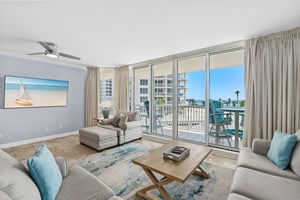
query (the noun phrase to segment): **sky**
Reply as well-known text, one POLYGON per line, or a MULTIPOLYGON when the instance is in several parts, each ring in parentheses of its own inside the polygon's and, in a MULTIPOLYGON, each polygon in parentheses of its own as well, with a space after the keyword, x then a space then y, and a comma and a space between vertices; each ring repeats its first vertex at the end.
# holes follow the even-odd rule
MULTIPOLYGON (((220 100, 218 99, 227 100, 229 97, 232 100, 236 100, 237 96, 234 92, 238 90, 240 91, 239 97, 239 101, 245 99, 244 88, 244 66, 237 66, 235 67, 231 67, 214 69, 210 70, 210 99, 220 100)), ((187 84, 188 86, 188 98, 199 100, 205 100, 205 71, 198 71, 196 72, 191 72, 187 74, 188 80, 187 84)))

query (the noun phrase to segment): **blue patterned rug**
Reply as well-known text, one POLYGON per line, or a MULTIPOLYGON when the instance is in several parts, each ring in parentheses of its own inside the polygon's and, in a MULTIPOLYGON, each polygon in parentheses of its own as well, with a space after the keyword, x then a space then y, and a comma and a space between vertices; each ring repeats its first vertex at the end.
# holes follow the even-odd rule
MULTIPOLYGON (((113 189, 117 195, 125 199, 136 200, 143 199, 135 196, 135 192, 151 184, 151 182, 141 167, 133 163, 132 160, 152 150, 150 148, 137 143, 130 143, 125 145, 107 150, 90 156, 78 164, 99 178, 113 189)), ((225 200, 228 196, 233 175, 233 170, 204 162, 201 166, 210 173, 211 177, 210 179, 205 179, 195 175, 191 175, 187 181, 184 184, 173 182, 165 186, 165 188, 174 200, 197 200, 199 199, 204 200, 208 199, 213 200, 225 200)), ((150 192, 156 195, 163 199, 157 190, 154 190, 150 192)))

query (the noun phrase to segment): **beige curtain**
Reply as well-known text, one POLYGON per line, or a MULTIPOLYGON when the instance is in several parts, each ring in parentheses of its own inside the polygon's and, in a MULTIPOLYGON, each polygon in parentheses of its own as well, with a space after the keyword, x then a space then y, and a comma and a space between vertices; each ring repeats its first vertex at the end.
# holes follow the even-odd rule
POLYGON ((129 80, 129 70, 128 66, 122 66, 124 67, 117 68, 115 69, 114 78, 114 84, 115 82, 114 89, 114 110, 127 110, 129 105, 128 106, 129 90, 128 86, 129 80))
POLYGON ((275 130, 280 130, 291 134, 300 128, 300 28, 288 31, 277 33, 262 37, 250 39, 246 41, 245 50, 245 81, 246 105, 245 122, 245 133, 242 145, 250 147, 254 138, 258 138, 271 140, 275 130))
POLYGON ((93 126, 97 125, 97 123, 94 119, 93 121, 94 118, 98 118, 99 104, 99 87, 100 73, 100 69, 96 67, 87 67, 87 72, 86 91, 86 126, 93 126))

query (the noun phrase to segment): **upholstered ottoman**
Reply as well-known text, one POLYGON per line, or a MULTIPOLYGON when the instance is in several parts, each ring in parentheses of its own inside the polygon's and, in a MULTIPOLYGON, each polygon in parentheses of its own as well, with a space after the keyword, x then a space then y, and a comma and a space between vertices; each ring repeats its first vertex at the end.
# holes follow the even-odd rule
POLYGON ((106 148, 119 145, 118 144, 118 140, 117 131, 115 130, 107 129, 96 126, 91 127, 81 128, 79 131, 79 140, 81 144, 84 144, 95 149, 99 151, 106 148))

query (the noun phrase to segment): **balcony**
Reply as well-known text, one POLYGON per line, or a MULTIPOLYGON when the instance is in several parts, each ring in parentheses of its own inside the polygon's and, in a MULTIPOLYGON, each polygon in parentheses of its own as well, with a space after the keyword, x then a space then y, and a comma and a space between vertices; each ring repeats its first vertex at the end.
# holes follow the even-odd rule
POLYGON ((164 96, 166 94, 162 92, 158 92, 153 95, 158 96, 164 96))
MULTIPOLYGON (((178 132, 179 138, 190 140, 197 142, 205 142, 206 122, 205 106, 189 105, 179 105, 178 110, 178 132)), ((158 134, 163 136, 172 137, 173 116, 172 101, 167 101, 165 105, 156 105, 156 109, 160 117, 159 122, 161 124, 162 130, 156 130, 158 134)), ((235 136, 232 136, 230 144, 226 140, 209 136, 209 143, 223 146, 233 148, 235 148, 235 136)), ((229 129, 234 130, 235 122, 233 117, 232 123, 225 128, 229 129)), ((237 142, 240 148, 241 142, 240 137, 237 142)), ((241 120, 240 118, 238 124, 241 124, 241 120)), ((148 130, 143 129, 146 134, 148 130)), ((142 123, 145 123, 144 119, 142 119, 142 123)), ((147 122, 149 126, 149 118, 147 122)), ((142 127, 146 125, 144 124, 142 127)))

